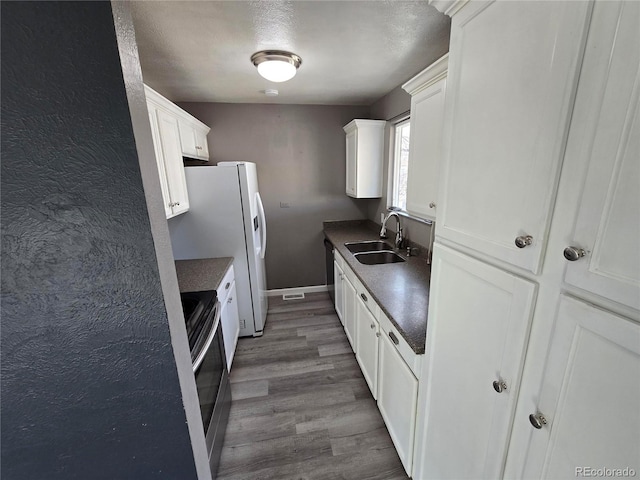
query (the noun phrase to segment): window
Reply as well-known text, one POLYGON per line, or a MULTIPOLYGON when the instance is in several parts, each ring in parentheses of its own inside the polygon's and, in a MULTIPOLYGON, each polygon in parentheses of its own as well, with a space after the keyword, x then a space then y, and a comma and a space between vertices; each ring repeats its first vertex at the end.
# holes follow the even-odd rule
POLYGON ((392 164, 393 162, 392 187, 392 191, 390 207, 406 211, 407 182, 409 151, 410 125, 409 118, 394 125, 395 137, 393 155, 392 164))

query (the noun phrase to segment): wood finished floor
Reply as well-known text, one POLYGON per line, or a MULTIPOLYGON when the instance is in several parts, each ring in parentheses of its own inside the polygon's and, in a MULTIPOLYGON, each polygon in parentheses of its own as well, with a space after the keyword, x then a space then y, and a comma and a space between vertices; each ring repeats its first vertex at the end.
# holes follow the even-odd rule
POLYGON ((280 297, 271 297, 265 331, 263 337, 239 339, 231 373, 232 395, 233 400, 217 479, 222 480, 258 480, 275 479, 318 480, 347 479, 358 480, 371 479, 390 480, 407 478, 374 400, 364 379, 327 293, 307 294, 304 300, 283 301, 280 297))

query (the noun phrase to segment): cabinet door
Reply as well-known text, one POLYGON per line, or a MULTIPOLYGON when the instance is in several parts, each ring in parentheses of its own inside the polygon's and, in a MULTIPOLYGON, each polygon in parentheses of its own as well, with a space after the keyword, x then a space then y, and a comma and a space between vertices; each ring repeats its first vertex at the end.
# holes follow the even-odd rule
MULTIPOLYGON (((636 2, 596 2, 587 47, 566 154, 583 159, 588 168, 573 234, 568 244, 588 252, 585 257, 567 263, 565 278, 567 283, 640 310, 640 220, 640 32, 639 28, 640 4, 636 2)), ((553 252, 560 258, 561 252, 553 252)))
POLYGON ((442 129, 446 79, 442 79, 412 97, 411 106, 411 125, 410 148, 408 168, 406 210, 420 217, 435 219, 436 215, 435 206, 437 201, 439 174, 439 168, 441 157, 442 129))
POLYGON ((356 189, 357 175, 357 131, 354 130, 346 134, 346 193, 350 196, 355 197, 357 193, 356 189))
POLYGON ((514 435, 527 435, 529 439, 525 467, 520 478, 571 478, 577 476, 604 476, 602 475, 578 475, 578 468, 599 468, 640 470, 640 324, 566 296, 562 296, 538 404, 531 402, 531 413, 542 412, 547 422, 540 430, 535 430, 526 418, 515 419, 514 435))
POLYGON ((194 129, 196 144, 197 158, 205 160, 209 160, 209 152, 207 138, 207 132, 204 131, 197 128, 194 129))
POLYGON ((172 216, 185 212, 189 207, 180 140, 178 120, 174 117, 161 110, 157 110, 160 141, 162 149, 172 206, 172 216))
POLYGON ((434 251, 426 351, 421 378, 426 379, 423 419, 420 426, 420 446, 417 454, 416 479, 455 479, 500 478, 502 474, 521 375, 536 290, 536 286, 532 283, 436 243, 434 251), (506 388, 500 386, 504 381, 506 388))
POLYGON ((335 292, 335 309, 339 319, 344 327, 343 308, 343 287, 343 281, 344 275, 342 270, 334 260, 334 270, 335 292))
POLYGON ((445 112, 444 155, 445 160, 439 205, 439 224, 436 234, 474 250, 538 273, 556 193, 557 181, 591 6, 591 2, 471 2, 452 18, 451 40, 445 112), (516 248, 515 238, 532 236, 532 243, 524 248, 516 248))
POLYGON ((239 334, 239 318, 235 281, 234 281, 231 286, 226 300, 221 309, 221 323, 223 330, 224 343, 228 370, 230 371, 236 347, 239 334))
POLYGON ((179 122, 179 127, 181 147, 182 154, 187 157, 196 158, 198 157, 196 134, 195 128, 191 124, 184 120, 180 119, 179 122))
POLYGON ((413 458, 414 436, 416 424, 417 397, 418 391, 418 381, 395 348, 390 338, 386 334, 380 337, 378 400, 378 406, 397 451, 403 465, 408 475, 411 476, 413 458))
POLYGON ((162 146, 160 142, 157 116, 157 112, 155 108, 152 104, 148 104, 148 110, 151 128, 155 154, 164 205, 165 214, 168 219, 172 215, 171 200, 168 187, 167 174, 165 168, 165 163, 163 157, 162 146))
POLYGON ((344 304, 343 314, 344 326, 346 335, 353 350, 356 351, 356 301, 356 289, 346 275, 343 276, 343 306, 344 304))
POLYGON ((207 132, 201 130, 195 125, 185 120, 181 119, 179 121, 179 127, 182 153, 184 156, 206 160, 210 157, 209 156, 207 141, 207 132))
POLYGON ((359 296, 356 303, 356 321, 357 325, 356 334, 356 358, 360 366, 362 372, 374 398, 377 399, 378 348, 379 326, 378 322, 359 296))

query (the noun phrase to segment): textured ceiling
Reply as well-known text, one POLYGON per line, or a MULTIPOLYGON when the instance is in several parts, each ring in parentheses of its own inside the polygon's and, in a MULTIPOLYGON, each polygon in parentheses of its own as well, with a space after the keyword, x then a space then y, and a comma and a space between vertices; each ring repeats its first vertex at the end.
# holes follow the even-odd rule
POLYGON ((337 104, 369 105, 424 68, 448 51, 450 19, 423 1, 388 0, 368 1, 140 1, 130 2, 145 83, 174 101, 189 101, 247 103, 337 104), (288 50, 302 56, 302 64, 295 78, 287 82, 275 84, 261 78, 249 58, 255 52, 264 49, 288 50), (263 90, 276 87, 281 94, 274 98, 265 96, 263 90))

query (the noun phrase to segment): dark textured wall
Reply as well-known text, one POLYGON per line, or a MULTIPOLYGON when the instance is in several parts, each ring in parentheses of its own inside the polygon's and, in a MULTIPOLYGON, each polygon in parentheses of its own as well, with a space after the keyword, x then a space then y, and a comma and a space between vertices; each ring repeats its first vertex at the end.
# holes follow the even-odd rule
POLYGON ((2 243, 1 324, 2 395, 1 402, 1 475, 3 480, 46 479, 101 479, 196 478, 195 468, 175 364, 120 65, 110 4, 106 2, 1 2, 2 119, 1 212, 2 243))
POLYGON ((181 103, 180 106, 212 128, 208 138, 210 155, 213 162, 226 161, 251 161, 257 164, 259 187, 264 204, 267 223, 267 251, 266 255, 267 285, 269 289, 325 284, 325 253, 323 244, 322 221, 366 218, 369 200, 353 200, 345 194, 345 134, 342 127, 354 118, 369 118, 369 107, 338 106, 252 104, 181 103), (282 209, 281 202, 289 206, 282 209))

